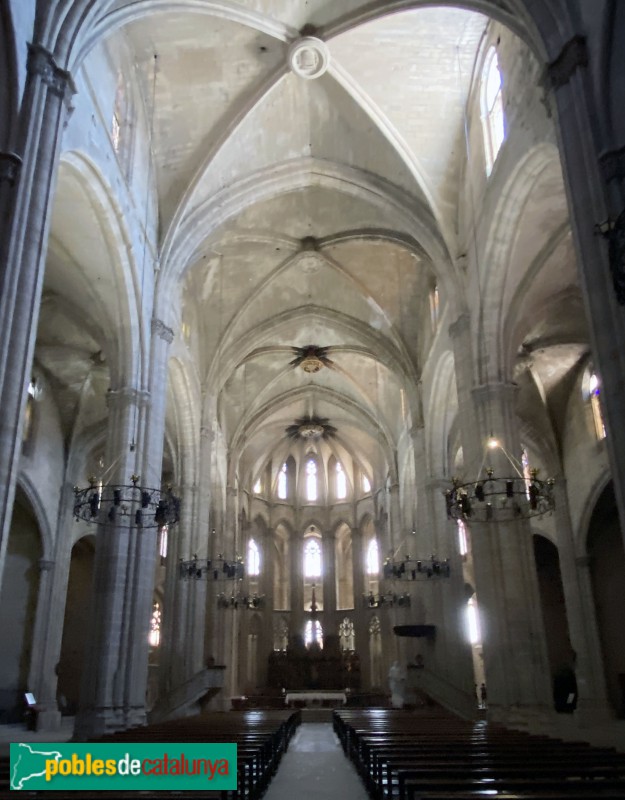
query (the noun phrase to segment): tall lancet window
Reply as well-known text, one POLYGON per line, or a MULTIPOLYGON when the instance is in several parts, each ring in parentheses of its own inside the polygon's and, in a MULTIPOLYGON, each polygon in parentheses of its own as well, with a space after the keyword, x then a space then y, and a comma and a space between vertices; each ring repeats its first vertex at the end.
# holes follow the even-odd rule
POLYGON ((376 539, 372 539, 369 544, 367 551, 366 566, 367 575, 378 575, 380 566, 379 563, 379 551, 378 544, 376 539))
POLYGON ((320 578, 322 574, 321 549, 319 541, 315 538, 308 538, 304 548, 304 578, 320 578))
POLYGON ((161 610, 160 603, 155 602, 153 608, 152 614, 150 622, 149 641, 150 646, 155 647, 159 647, 161 640, 161 610))
POLYGON ((284 463, 278 475, 278 484, 277 491, 279 499, 287 499, 287 465, 288 464, 284 463))
POLYGON ((336 468, 336 495, 337 499, 345 499, 347 495, 347 482, 345 473, 341 464, 337 461, 336 468))
POLYGON ((126 91, 123 73, 120 71, 118 75, 116 92, 111 124, 111 137, 114 149, 116 153, 120 152, 122 144, 124 130, 123 130, 126 119, 126 91))
POLYGON ((490 175, 502 144, 505 138, 505 123, 502 88, 502 81, 497 54, 495 47, 491 47, 486 57, 482 79, 482 116, 486 174, 490 175))
POLYGON ((317 479, 317 466, 314 459, 309 459, 306 465, 306 497, 308 501, 316 501, 318 492, 317 479))
POLYGON ((588 385, 588 390, 596 436, 600 440, 606 437, 606 431, 603 419, 600 402, 600 382, 598 376, 594 372, 590 374, 588 385))
POLYGON ((305 627, 304 640, 305 646, 308 648, 315 642, 321 650, 323 647, 323 632, 321 624, 319 620, 315 620, 309 619, 306 623, 305 627))
POLYGON ((260 573, 260 554, 259 549, 254 539, 250 539, 248 545, 247 571, 249 576, 258 576, 260 573))

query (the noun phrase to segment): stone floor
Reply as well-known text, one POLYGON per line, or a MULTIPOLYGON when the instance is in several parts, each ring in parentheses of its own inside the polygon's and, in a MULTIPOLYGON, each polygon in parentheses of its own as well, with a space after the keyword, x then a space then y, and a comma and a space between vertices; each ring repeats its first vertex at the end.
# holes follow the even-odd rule
POLYGON ((69 741, 73 734, 74 722, 74 717, 62 717, 62 729, 53 731, 29 731, 24 724, 0 725, 0 756, 8 756, 11 742, 64 742, 69 741))
POLYGON ((329 723, 302 723, 291 742, 288 751, 283 758, 277 773, 262 800, 293 800, 299 796, 308 800, 327 800, 340 797, 350 800, 368 800, 368 795, 363 784, 353 766, 344 755, 338 740, 329 723))

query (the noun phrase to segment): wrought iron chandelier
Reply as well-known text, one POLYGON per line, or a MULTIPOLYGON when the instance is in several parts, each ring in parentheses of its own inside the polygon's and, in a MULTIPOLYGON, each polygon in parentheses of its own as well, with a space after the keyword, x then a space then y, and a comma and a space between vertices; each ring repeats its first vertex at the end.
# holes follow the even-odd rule
POLYGON ((217 595, 217 608, 222 609, 235 609, 239 608, 256 609, 264 607, 265 603, 265 596, 252 591, 246 591, 243 584, 246 577, 246 571, 243 558, 237 555, 233 559, 225 558, 221 553, 214 559, 200 559, 195 554, 191 560, 180 559, 179 566, 179 577, 183 580, 203 580, 225 582, 232 581, 232 586, 228 590, 225 585, 217 595))
POLYGON ((74 487, 74 519, 97 524, 104 524, 127 528, 153 529, 176 524, 180 518, 180 500, 173 492, 172 488, 168 487, 164 490, 145 487, 140 484, 140 476, 132 475, 129 484, 105 484, 94 477, 89 478, 89 486, 85 488, 74 487))
POLYGON ((366 608, 379 608, 384 606, 393 607, 410 607, 411 603, 411 598, 409 594, 399 594, 392 592, 388 592, 380 594, 376 594, 370 592, 364 596, 365 604, 366 608))
POLYGON ((410 593, 397 591, 396 581, 405 582, 423 580, 436 580, 450 577, 450 566, 449 559, 441 560, 433 555, 427 559, 415 559, 408 555, 397 561, 393 555, 385 559, 382 569, 382 577, 385 582, 390 582, 390 588, 386 591, 376 594, 371 591, 364 595, 365 605, 369 608, 378 608, 384 606, 410 607, 411 601, 410 593))
POLYGON ((449 559, 440 560, 433 555, 428 559, 414 559, 407 555, 403 560, 396 561, 392 558, 387 558, 383 565, 383 575, 385 579, 396 580, 428 580, 434 578, 448 578, 450 575, 450 566, 449 559))
POLYGON ((495 438, 491 436, 487 445, 490 450, 498 449, 503 453, 512 467, 511 474, 497 475, 492 467, 487 467, 484 471, 484 476, 472 482, 462 483, 457 479, 452 479, 452 487, 445 492, 446 509, 448 518, 468 522, 507 522, 541 516, 552 512, 555 508, 554 479, 550 478, 544 481, 538 478, 538 469, 528 467, 524 475, 512 458, 495 438))

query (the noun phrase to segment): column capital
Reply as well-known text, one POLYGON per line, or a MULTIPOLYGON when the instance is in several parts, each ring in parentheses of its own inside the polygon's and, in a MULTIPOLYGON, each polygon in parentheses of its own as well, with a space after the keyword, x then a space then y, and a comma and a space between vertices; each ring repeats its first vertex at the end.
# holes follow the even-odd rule
POLYGON ((152 318, 151 325, 152 334, 157 336, 162 339, 168 344, 172 343, 174 336, 173 329, 169 327, 161 320, 157 318, 152 318))
POLYGON ((114 389, 110 388, 107 392, 106 397, 106 404, 109 409, 118 409, 133 405, 144 407, 148 405, 150 398, 150 393, 146 391, 141 390, 130 387, 123 387, 119 389, 114 389))
POLYGON ((578 34, 565 43, 557 57, 546 66, 547 87, 553 90, 557 90, 566 85, 578 68, 584 68, 588 66, 589 56, 585 37, 578 34))
POLYGON ((454 339, 459 338, 467 334, 470 330, 470 317, 468 313, 463 313, 454 322, 449 325, 448 331, 450 338, 454 339))
POLYGON ((0 152, 0 183, 7 182, 10 186, 14 186, 18 181, 22 165, 22 159, 16 154, 12 152, 0 152))
POLYGON ((70 72, 59 67, 56 62, 53 54, 41 45, 30 43, 28 47, 27 71, 30 75, 39 76, 52 93, 59 97, 64 103, 68 112, 72 111, 71 99, 77 90, 70 72))

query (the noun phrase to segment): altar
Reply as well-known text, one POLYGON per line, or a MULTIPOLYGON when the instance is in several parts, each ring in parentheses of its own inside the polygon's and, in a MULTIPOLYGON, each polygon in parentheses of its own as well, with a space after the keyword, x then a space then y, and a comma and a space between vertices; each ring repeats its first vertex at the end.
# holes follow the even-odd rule
POLYGON ((302 707, 302 703, 307 707, 336 707, 346 704, 347 696, 345 691, 319 690, 286 690, 285 697, 285 704, 289 707, 297 706, 302 707))

